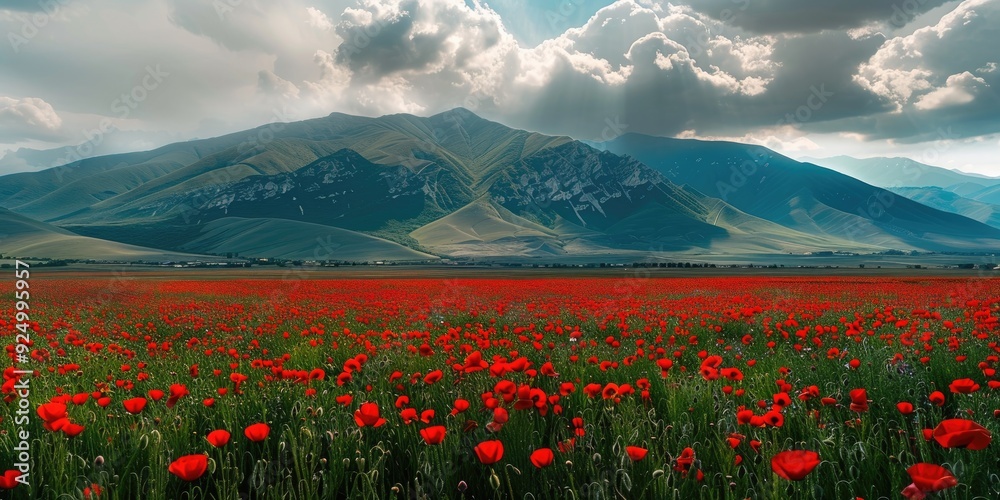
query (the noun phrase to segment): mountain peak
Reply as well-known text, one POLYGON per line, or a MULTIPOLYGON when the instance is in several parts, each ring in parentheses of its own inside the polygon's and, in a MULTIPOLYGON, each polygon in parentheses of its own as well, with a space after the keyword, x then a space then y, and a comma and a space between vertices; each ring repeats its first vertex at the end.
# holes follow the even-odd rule
POLYGON ((451 121, 460 120, 464 122, 472 122, 493 123, 470 110, 463 107, 457 107, 452 109, 439 113, 428 118, 431 120, 442 120, 440 119, 451 121))

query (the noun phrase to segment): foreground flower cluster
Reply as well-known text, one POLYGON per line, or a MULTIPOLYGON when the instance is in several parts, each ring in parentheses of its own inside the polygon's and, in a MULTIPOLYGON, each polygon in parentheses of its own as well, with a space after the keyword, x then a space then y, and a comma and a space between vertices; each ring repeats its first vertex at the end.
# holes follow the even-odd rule
MULTIPOLYGON (((942 495, 1000 497, 995 432, 1000 421, 1000 380, 997 376, 1000 282, 989 280, 869 280, 860 278, 572 279, 526 280, 128 281, 103 300, 89 299, 105 284, 98 280, 37 280, 31 359, 34 404, 31 495, 56 498, 60 492, 83 498, 314 498, 505 497, 748 498, 931 498, 942 495)), ((16 404, 13 309, 0 322, 9 363, 0 392, 12 415, 16 404)), ((27 494, 14 469, 0 475, 0 495, 27 494)), ((0 419, 0 449, 14 449, 16 431, 11 417, 0 419)))

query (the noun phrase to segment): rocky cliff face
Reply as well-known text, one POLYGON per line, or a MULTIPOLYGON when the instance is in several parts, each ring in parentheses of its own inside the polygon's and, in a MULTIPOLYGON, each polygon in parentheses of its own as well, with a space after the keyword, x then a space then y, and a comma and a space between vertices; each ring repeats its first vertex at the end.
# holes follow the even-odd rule
POLYGON ((704 215, 706 209, 697 200, 668 181, 662 175, 631 158, 598 151, 581 143, 571 143, 544 151, 518 162, 505 178, 496 182, 490 190, 495 200, 514 213, 529 216, 547 225, 551 224, 557 216, 585 227, 599 230, 608 228, 640 210, 653 206, 665 212, 697 217, 704 215))
POLYGON ((371 229, 388 220, 419 214, 424 208, 425 197, 434 199, 436 179, 431 176, 418 176, 405 167, 373 164, 352 150, 345 149, 320 159, 293 172, 267 176, 253 176, 233 183, 208 186, 160 200, 154 205, 145 206, 144 210, 177 211, 178 207, 188 207, 202 223, 224 217, 258 217, 279 218, 334 225, 350 229, 371 229))

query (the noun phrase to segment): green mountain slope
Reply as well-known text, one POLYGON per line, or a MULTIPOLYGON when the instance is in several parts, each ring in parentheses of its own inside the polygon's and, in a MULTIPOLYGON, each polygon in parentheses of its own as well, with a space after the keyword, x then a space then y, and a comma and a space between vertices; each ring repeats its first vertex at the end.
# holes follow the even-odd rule
POLYGON ((923 204, 940 210, 958 214, 983 223, 995 228, 1000 228, 1000 205, 991 204, 964 197, 943 188, 935 187, 899 187, 889 189, 895 193, 923 204))
POLYGON ((163 251, 145 247, 81 236, 66 230, 22 216, 0 208, 0 254, 16 257, 32 257, 54 259, 81 259, 125 261, 155 261, 196 260, 204 257, 192 253, 163 251))
POLYGON ((182 246, 190 251, 212 253, 232 252, 245 256, 261 256, 322 261, 332 260, 337 261, 418 261, 437 260, 435 256, 420 252, 392 242, 355 232, 328 226, 271 218, 223 218, 205 224, 200 235, 182 246))
POLYGON ((992 249, 1000 245, 1000 230, 959 215, 934 209, 832 170, 807 163, 800 163, 761 147, 733 143, 661 138, 634 134, 627 134, 600 146, 612 152, 629 155, 656 169, 676 183, 688 185, 698 190, 720 198, 744 212, 800 232, 888 248, 943 251, 992 249))
POLYGON ((410 260, 438 256, 545 257, 693 253, 712 254, 905 249, 975 251, 1000 246, 1000 231, 968 218, 919 204, 827 169, 790 160, 764 148, 721 142, 686 141, 627 135, 596 148, 582 142, 513 129, 458 109, 426 118, 403 114, 371 118, 335 113, 323 118, 261 127, 236 134, 166 146, 153 151, 88 159, 62 168, 4 177, 0 185, 0 206, 86 236, 177 251, 264 253, 256 256, 310 256, 310 230, 323 230, 348 254, 366 258, 410 260))
POLYGON ((894 187, 932 187, 950 188, 957 185, 968 184, 981 188, 1000 185, 1000 179, 957 171, 929 165, 906 158, 887 158, 881 157, 861 159, 844 156, 816 159, 810 158, 805 161, 831 169, 875 186, 887 188, 894 187))

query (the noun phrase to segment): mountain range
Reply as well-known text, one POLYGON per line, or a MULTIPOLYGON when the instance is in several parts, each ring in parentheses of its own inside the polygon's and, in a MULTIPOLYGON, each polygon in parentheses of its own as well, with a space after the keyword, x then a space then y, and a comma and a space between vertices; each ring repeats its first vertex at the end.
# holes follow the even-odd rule
POLYGON ((764 148, 734 143, 673 139, 627 134, 600 144, 508 128, 461 108, 428 117, 401 114, 372 118, 339 114, 300 122, 271 124, 235 134, 168 145, 151 151, 100 156, 41 171, 0 177, 0 234, 0 253, 18 255, 42 241, 71 237, 92 238, 75 245, 117 255, 163 256, 236 253, 242 256, 351 261, 364 260, 423 261, 445 258, 489 258, 497 260, 632 259, 643 256, 769 254, 827 251, 877 252, 888 250, 975 252, 1000 248, 1000 232, 991 212, 980 205, 917 202, 898 192, 810 163, 801 163, 764 148))
POLYGON ((876 186, 882 187, 901 195, 937 209, 962 215, 1000 229, 1000 217, 994 214, 1000 213, 1000 178, 991 177, 932 166, 906 158, 870 158, 860 159, 843 156, 819 159, 804 159, 810 162, 822 165, 876 186))

